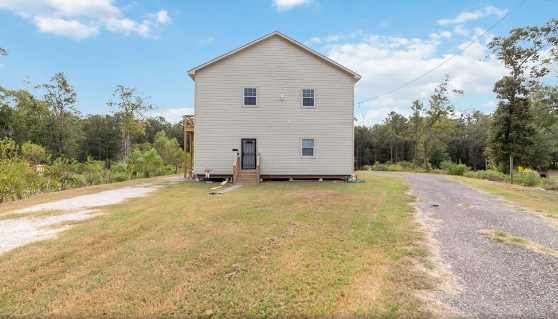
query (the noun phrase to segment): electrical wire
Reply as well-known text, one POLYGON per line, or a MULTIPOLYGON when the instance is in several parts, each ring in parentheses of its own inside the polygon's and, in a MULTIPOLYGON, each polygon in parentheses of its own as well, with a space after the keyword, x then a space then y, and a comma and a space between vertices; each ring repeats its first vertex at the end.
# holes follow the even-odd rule
POLYGON ((358 103, 359 109, 360 109, 361 104, 371 101, 390 94, 403 88, 413 83, 431 73, 445 64, 463 52, 469 47, 475 43, 489 32, 506 18, 527 0, 523 0, 493 25, 483 33, 477 37, 475 39, 460 50, 444 61, 430 70, 416 78, 396 88, 389 91, 363 101, 358 103))

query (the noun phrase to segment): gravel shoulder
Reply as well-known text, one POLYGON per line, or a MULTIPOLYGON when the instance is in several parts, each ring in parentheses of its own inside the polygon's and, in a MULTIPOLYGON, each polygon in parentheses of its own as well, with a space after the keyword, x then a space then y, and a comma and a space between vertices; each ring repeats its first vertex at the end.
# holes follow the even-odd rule
POLYGON ((464 314, 482 318, 558 318, 558 257, 540 253, 515 245, 509 245, 481 238, 484 230, 496 230, 529 240, 552 250, 558 250, 558 229, 550 225, 545 217, 539 214, 510 205, 507 201, 438 175, 403 173, 387 173, 405 178, 411 187, 411 192, 417 196, 417 209, 432 220, 433 232, 432 237, 437 243, 441 260, 445 264, 450 265, 450 271, 457 277, 460 288, 457 293, 439 296, 439 300, 464 314))

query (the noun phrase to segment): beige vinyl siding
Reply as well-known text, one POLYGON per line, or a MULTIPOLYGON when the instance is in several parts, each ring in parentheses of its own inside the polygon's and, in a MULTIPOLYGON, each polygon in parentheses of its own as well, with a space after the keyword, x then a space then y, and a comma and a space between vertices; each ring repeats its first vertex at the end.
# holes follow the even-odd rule
POLYGON ((213 175, 232 174, 232 166, 235 155, 233 148, 241 149, 241 138, 255 138, 257 142, 257 153, 261 154, 261 175, 350 175, 353 171, 353 111, 354 79, 352 75, 277 36, 273 36, 242 51, 196 72, 195 113, 195 174, 202 174, 205 167, 210 167, 213 175), (243 107, 243 87, 257 87, 258 107, 243 107), (316 108, 301 108, 302 88, 315 88, 316 108), (301 138, 315 138, 315 158, 305 158, 301 156, 301 138))

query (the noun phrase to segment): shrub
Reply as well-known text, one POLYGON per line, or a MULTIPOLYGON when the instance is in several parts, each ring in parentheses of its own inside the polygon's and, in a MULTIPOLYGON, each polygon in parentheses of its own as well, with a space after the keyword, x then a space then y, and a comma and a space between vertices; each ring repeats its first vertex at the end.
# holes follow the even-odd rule
POLYGON ((372 167, 372 170, 379 171, 388 171, 388 165, 382 164, 381 163, 377 161, 372 167))
POLYGON ((21 155, 19 146, 11 139, 6 138, 0 141, 0 203, 13 199, 19 199, 39 191, 42 183, 42 179, 35 171, 33 166, 26 160, 21 155))
POLYGON ((114 182, 122 182, 127 180, 128 178, 126 174, 122 173, 115 173, 113 177, 114 182))
POLYGON ((401 166, 403 170, 414 170, 416 167, 414 163, 406 161, 400 161, 396 163, 397 165, 401 166))
POLYGON ((509 182, 509 176, 505 174, 495 170, 481 170, 479 171, 469 171, 464 173, 465 178, 466 177, 479 179, 483 179, 492 181, 505 182, 509 182))
POLYGON ((388 166, 388 170, 391 171, 402 171, 403 169, 404 168, 400 165, 396 164, 392 164, 388 166))
POLYGON ((114 173, 125 173, 127 172, 126 163, 122 162, 123 163, 117 163, 119 164, 112 165, 110 170, 114 173))
POLYGON ((155 149, 150 150, 142 153, 141 151, 137 150, 131 153, 129 157, 125 159, 125 163, 127 164, 126 168, 130 175, 134 177, 145 177, 147 178, 162 175, 168 171, 164 164, 162 159, 157 153, 155 149))
POLYGON ((87 186, 87 181, 84 175, 78 174, 71 176, 70 179, 71 183, 69 188, 76 188, 80 187, 87 186))
POLYGON ((538 173, 529 169, 527 169, 522 172, 516 172, 516 174, 514 180, 515 183, 524 186, 532 187, 537 186, 541 183, 540 182, 541 178, 539 177, 538 173))
POLYGON ((456 164, 450 161, 442 161, 440 165, 441 169, 446 171, 451 175, 458 175, 462 176, 466 171, 467 173, 468 168, 466 165, 462 164, 456 164))
POLYGON ((48 162, 50 157, 47 153, 45 148, 39 145, 32 143, 28 141, 21 146, 21 152, 23 157, 29 162, 33 165, 37 165, 39 164, 48 162))
POLYGON ((369 165, 365 165, 363 166, 358 170, 362 170, 369 171, 371 170, 371 166, 369 165))
POLYGON ((41 177, 37 175, 33 167, 26 161, 20 158, 15 157, 10 159, 0 159, 0 203, 12 199, 20 199, 35 193, 39 191, 41 183, 41 177))
POLYGON ((50 185, 58 190, 62 190, 72 188, 68 185, 72 183, 72 176, 76 174, 78 167, 75 160, 63 157, 59 157, 49 166, 47 166, 47 172, 48 178, 50 178, 52 183, 50 185))

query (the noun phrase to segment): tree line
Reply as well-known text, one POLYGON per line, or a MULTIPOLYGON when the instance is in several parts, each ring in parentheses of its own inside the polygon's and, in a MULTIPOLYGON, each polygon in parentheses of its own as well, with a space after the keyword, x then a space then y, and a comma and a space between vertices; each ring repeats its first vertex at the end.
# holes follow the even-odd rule
POLYGON ((539 169, 556 167, 558 158, 558 84, 548 84, 557 80, 554 76, 549 82, 549 75, 558 61, 558 19, 552 19, 541 27, 537 26, 513 29, 508 36, 493 38, 487 46, 510 72, 494 84, 493 90, 499 101, 495 111, 489 114, 472 109, 463 113, 457 113, 449 97, 466 93, 458 90, 450 92, 448 88, 449 75, 438 85, 426 103, 416 99, 410 106, 411 114, 407 117, 392 111, 384 121, 371 127, 359 126, 355 127, 355 164, 356 168, 377 163, 394 163, 405 161, 424 169, 439 168, 442 162, 451 161, 464 164, 474 170, 493 168, 510 174, 512 184, 514 169, 520 166, 539 169))
POLYGON ((25 89, 10 90, 0 86, 0 139, 10 138, 20 145, 29 142, 43 146, 53 159, 64 157, 84 161, 88 158, 104 161, 108 164, 122 160, 131 154, 133 149, 149 150, 155 142, 157 134, 162 132, 171 140, 175 140, 178 148, 183 148, 183 123, 171 124, 162 117, 147 117, 146 113, 156 108, 149 98, 140 93, 134 88, 116 85, 112 98, 106 102, 112 109, 111 114, 95 115, 84 115, 79 111, 77 95, 74 89, 63 72, 54 75, 49 83, 33 86, 37 92, 43 91, 42 95, 25 89))
MULTIPOLYGON (((33 89, 10 89, 0 86, 0 202, 21 198, 39 193, 145 177, 151 177, 179 172, 183 160, 183 123, 171 124, 162 117, 149 117, 148 112, 157 108, 149 99, 134 88, 117 85, 112 96, 108 98, 107 104, 112 110, 110 114, 96 115, 84 115, 79 111, 77 94, 64 73, 55 73, 48 83, 31 86, 33 89)), ((0 48, 0 56, 9 55, 5 49, 0 48)))

